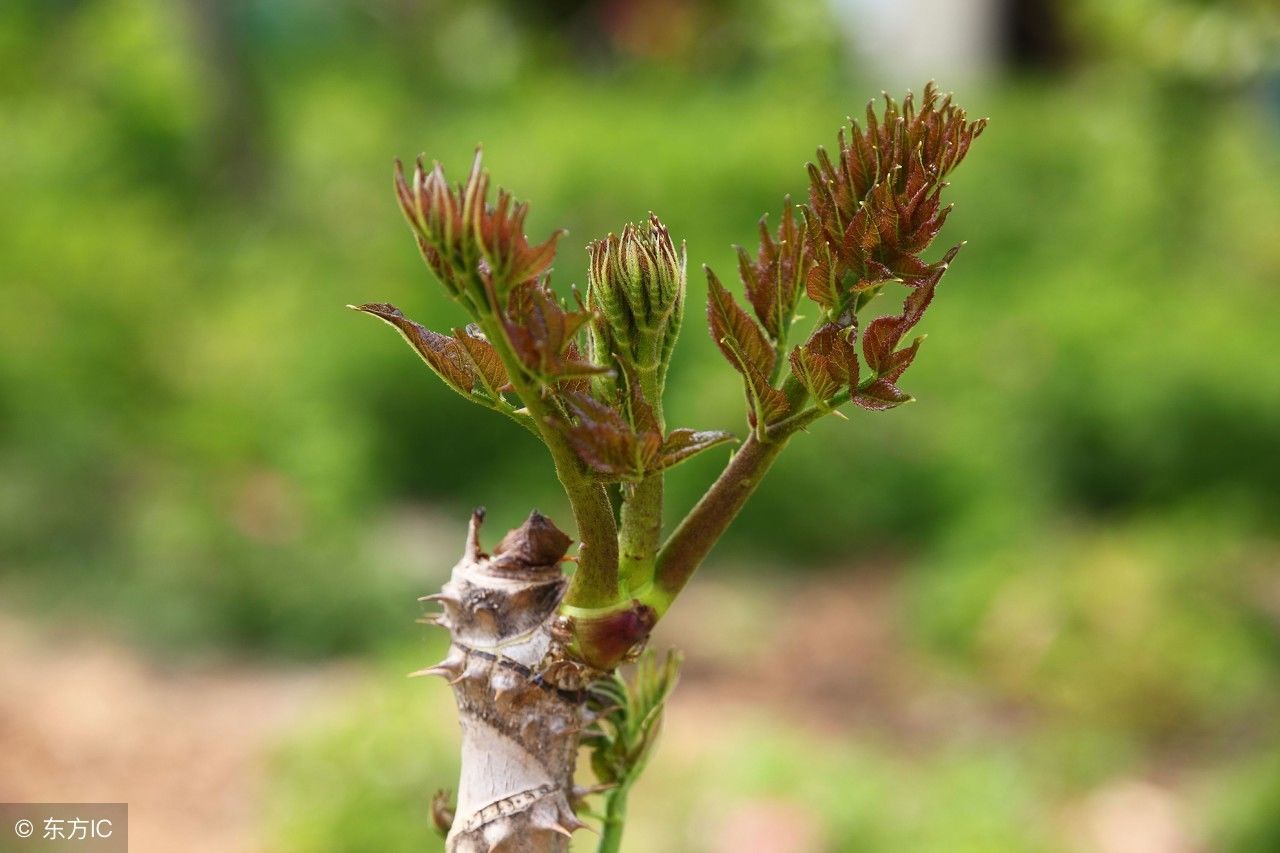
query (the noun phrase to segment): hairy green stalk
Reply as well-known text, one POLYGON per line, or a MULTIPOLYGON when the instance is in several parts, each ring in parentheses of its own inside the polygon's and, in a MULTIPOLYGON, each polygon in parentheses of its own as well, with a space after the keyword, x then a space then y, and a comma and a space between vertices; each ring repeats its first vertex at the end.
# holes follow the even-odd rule
POLYGON ((721 474, 666 541, 657 557, 654 583, 646 600, 660 615, 664 614, 718 540, 760 484, 765 474, 786 446, 787 438, 765 443, 752 434, 734 455, 721 474))
POLYGON ((627 797, 630 791, 630 785, 613 790, 606 795, 607 801, 606 810, 602 820, 601 837, 597 847, 597 853, 619 853, 626 821, 627 807, 627 797))

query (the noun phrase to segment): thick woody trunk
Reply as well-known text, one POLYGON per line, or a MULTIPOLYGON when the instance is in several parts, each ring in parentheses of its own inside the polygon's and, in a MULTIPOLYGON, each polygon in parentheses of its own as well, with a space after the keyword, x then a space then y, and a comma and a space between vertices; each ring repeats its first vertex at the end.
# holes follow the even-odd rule
POLYGON ((447 659, 416 674, 444 676, 452 685, 462 730, 461 772, 455 814, 447 839, 448 853, 564 853, 572 831, 583 826, 572 809, 573 775, 580 730, 587 715, 580 667, 563 657, 561 639, 557 637, 557 609, 567 581, 558 566, 571 540, 536 512, 520 528, 509 533, 490 556, 482 552, 477 534, 483 513, 473 515, 465 552, 440 593, 425 597, 444 606, 436 622, 449 630, 452 642, 447 659))

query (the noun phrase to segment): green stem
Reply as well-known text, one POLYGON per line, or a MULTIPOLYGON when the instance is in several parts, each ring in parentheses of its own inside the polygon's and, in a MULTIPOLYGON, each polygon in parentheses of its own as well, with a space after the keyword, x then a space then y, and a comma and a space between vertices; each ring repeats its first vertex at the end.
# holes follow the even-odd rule
POLYGON ((734 455, 722 473, 666 541, 658 555, 655 573, 655 582, 645 601, 661 616, 758 486, 764 475, 786 445, 789 433, 766 442, 753 433, 734 455))
MULTIPOLYGON (((659 472, 643 478, 624 498, 620 511, 619 544, 619 571, 626 593, 632 591, 649 581, 661 536, 663 497, 663 474, 659 472)), ((665 434, 661 381, 659 376, 660 366, 657 362, 659 342, 654 334, 641 334, 641 340, 647 342, 649 348, 640 355, 650 357, 654 361, 639 365, 636 369, 642 393, 652 408, 660 433, 665 434)))
POLYGON ((584 471, 575 453, 549 419, 550 413, 539 382, 530 376, 508 340, 497 304, 482 306, 472 303, 472 313, 503 362, 514 390, 524 404, 534 428, 551 453, 557 476, 568 498, 581 544, 577 570, 572 577, 565 599, 566 603, 582 607, 599 607, 614 603, 619 599, 617 523, 605 488, 584 471))
MULTIPOLYGON (((794 434, 851 399, 853 390, 846 388, 821 405, 803 409, 779 422, 755 431, 732 458, 722 473, 670 536, 658 554, 653 581, 638 597, 662 615, 758 486, 765 474, 794 434)), ((794 407, 799 407, 808 396, 802 385, 789 372, 781 386, 794 407)), ((878 377, 872 376, 860 383, 859 390, 868 388, 878 377)))
POLYGON ((626 819, 626 802, 629 792, 630 784, 612 790, 607 796, 607 805, 602 827, 601 837, 596 853, 619 853, 621 846, 621 841, 626 819))
POLYGON ((571 579, 565 598, 567 604, 579 607, 601 607, 617 602, 620 595, 618 579, 618 545, 616 537, 616 522, 608 496, 603 486, 585 479, 578 474, 576 456, 564 461, 554 452, 557 474, 570 501, 581 544, 578 557, 578 567, 571 579), (574 472, 566 477, 565 471, 574 472))
MULTIPOLYGON (((807 428, 810 424, 852 400, 854 392, 852 388, 845 388, 824 402, 823 405, 810 407, 769 426, 766 431, 766 436, 771 440, 780 440, 784 441, 796 432, 807 428)), ((881 376, 872 375, 860 383, 857 390, 861 392, 868 390, 881 376)))
POLYGON ((651 575, 655 556, 661 535, 661 519, 663 496, 663 480, 660 472, 646 477, 636 484, 630 495, 624 499, 620 510, 619 557, 619 572, 626 591, 633 591, 648 581, 651 575))

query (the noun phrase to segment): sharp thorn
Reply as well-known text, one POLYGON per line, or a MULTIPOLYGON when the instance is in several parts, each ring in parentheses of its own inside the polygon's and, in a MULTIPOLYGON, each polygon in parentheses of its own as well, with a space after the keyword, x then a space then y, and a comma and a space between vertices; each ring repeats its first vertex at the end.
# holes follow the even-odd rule
POLYGON ((570 832, 580 829, 587 829, 590 831, 599 833, 594 828, 577 818, 577 816, 571 813, 566 814, 562 812, 559 819, 564 823, 568 825, 570 832))
POLYGON ((617 783, 609 783, 605 784, 598 784, 590 786, 574 786, 571 791, 570 799, 575 802, 579 802, 590 796, 606 792, 617 787, 617 783))
POLYGON ((466 544, 467 554, 474 560, 478 560, 484 555, 479 540, 479 530, 485 518, 486 512, 484 507, 477 507, 472 513, 469 523, 466 544))

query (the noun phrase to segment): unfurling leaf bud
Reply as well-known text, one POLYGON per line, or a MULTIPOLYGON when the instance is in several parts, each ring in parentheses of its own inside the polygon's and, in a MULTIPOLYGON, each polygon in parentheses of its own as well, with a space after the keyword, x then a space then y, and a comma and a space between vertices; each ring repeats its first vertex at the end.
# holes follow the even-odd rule
POLYGON ((402 164, 396 161, 395 188, 403 212, 415 235, 424 259, 454 298, 461 298, 470 288, 469 301, 476 305, 504 299, 513 287, 544 277, 556 254, 556 242, 565 232, 556 230, 546 242, 531 247, 523 230, 528 205, 516 202, 511 194, 499 188, 496 203, 489 204, 489 174, 482 166, 481 152, 478 148, 466 183, 451 188, 438 161, 429 172, 420 157, 411 176, 406 177, 402 164))
POLYGON ((668 231, 655 214, 640 225, 628 224, 619 236, 612 235, 589 246, 591 257, 589 273, 588 305, 600 314, 596 330, 597 346, 628 366, 664 374, 672 343, 682 316, 686 281, 686 257, 683 245, 678 253, 668 231))

